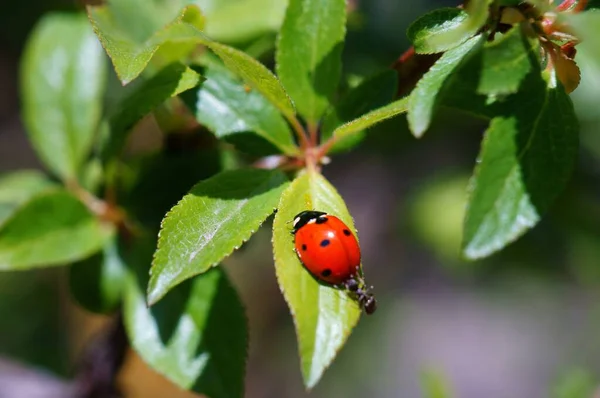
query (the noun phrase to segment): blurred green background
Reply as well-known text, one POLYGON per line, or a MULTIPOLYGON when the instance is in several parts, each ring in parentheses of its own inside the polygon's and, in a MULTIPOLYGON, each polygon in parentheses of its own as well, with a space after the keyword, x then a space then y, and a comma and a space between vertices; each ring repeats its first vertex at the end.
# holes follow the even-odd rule
MULTIPOLYGON (((335 156, 324 172, 346 200, 359 230, 366 274, 379 300, 378 314, 363 319, 324 378, 310 395, 316 397, 434 397, 441 382, 458 398, 591 398, 600 380, 600 116, 600 68, 588 62, 584 45, 576 57, 583 73, 582 84, 572 95, 582 125, 580 163, 568 188, 539 226, 506 250, 483 261, 468 263, 458 257, 466 190, 485 123, 449 110, 442 111, 433 127, 422 140, 415 140, 408 131, 403 117, 387 122, 370 131, 364 143, 351 152, 335 156)), ((107 320, 78 310, 69 295, 65 268, 22 273, 0 273, 0 397, 62 397, 75 368, 80 351, 107 320)), ((251 343, 246 382, 248 398, 304 397, 292 320, 275 281, 268 225, 225 264, 247 307, 251 343)), ((5 3, 0 10, 0 173, 40 166, 27 141, 19 116, 18 65, 27 34, 41 14, 55 10, 82 10, 81 3, 65 0, 35 0, 5 3)), ((427 10, 456 2, 430 1, 352 0, 344 59, 348 81, 386 69, 410 46, 404 33, 409 23, 427 10)), ((267 64, 271 58, 275 31, 281 20, 285 0, 198 0, 209 16, 209 32, 217 39, 254 51, 267 64), (249 13, 242 5, 247 2, 260 5, 269 12, 249 13)), ((188 396, 145 368, 131 355, 121 380, 129 397, 188 396)), ((152 152, 151 133, 137 135, 145 155, 152 152)), ((114 81, 107 92, 107 103, 119 92, 114 81)))

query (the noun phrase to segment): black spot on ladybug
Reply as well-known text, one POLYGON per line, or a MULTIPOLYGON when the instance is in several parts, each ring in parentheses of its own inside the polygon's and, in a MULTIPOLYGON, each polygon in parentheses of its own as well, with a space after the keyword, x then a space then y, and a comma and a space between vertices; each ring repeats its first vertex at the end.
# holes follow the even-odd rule
POLYGON ((348 229, 344 229, 343 231, 344 235, 349 236, 351 235, 351 233, 348 229))
POLYGON ((325 239, 321 241, 320 244, 321 247, 325 247, 329 245, 330 244, 330 240, 326 239, 325 239))
POLYGON ((326 269, 321 272, 321 276, 326 277, 330 276, 332 272, 331 269, 326 269))
POLYGON ((316 219, 316 224, 322 224, 327 222, 328 220, 328 218, 326 217, 320 217, 316 219))
POLYGON ((306 244, 302 244, 302 250, 305 251, 307 250, 307 248, 306 244))

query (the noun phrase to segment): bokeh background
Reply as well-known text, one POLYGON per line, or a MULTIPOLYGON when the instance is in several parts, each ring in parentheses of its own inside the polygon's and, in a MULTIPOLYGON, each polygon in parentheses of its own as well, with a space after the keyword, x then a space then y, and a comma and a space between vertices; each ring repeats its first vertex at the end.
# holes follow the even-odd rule
MULTIPOLYGON (((485 123, 446 109, 440 113, 433 128, 419 141, 410 136, 403 118, 387 122, 370 131, 364 142, 350 153, 337 155, 324 172, 347 201, 360 235, 366 276, 374 287, 380 306, 375 316, 363 318, 341 353, 310 397, 436 397, 426 392, 441 383, 458 398, 592 398, 600 380, 600 114, 600 68, 588 63, 584 49, 576 56, 583 73, 582 84, 572 95, 581 123, 581 150, 579 164, 571 183, 544 220, 531 232, 499 254, 475 263, 460 260, 461 225, 469 176, 474 165, 485 123)), ((85 312, 70 299, 66 267, 19 273, 0 272, 0 398, 69 397, 81 354, 110 323, 110 319, 85 312)), ((304 397, 292 320, 275 280, 268 224, 241 249, 227 260, 225 265, 247 308, 250 325, 250 349, 246 381, 248 398, 304 397)), ((28 142, 19 116, 18 67, 25 39, 36 20, 46 12, 81 10, 81 3, 70 0, 33 0, 5 2, 0 8, 0 173, 20 169, 41 167, 28 142)), ((350 80, 386 69, 409 47, 404 30, 413 19, 432 8, 458 3, 450 1, 364 0, 352 2, 344 60, 345 76, 350 80)), ((127 397, 192 397, 147 368, 130 352, 119 380, 127 397)), ((215 32, 223 41, 242 46, 248 41, 263 39, 265 61, 270 60, 276 17, 270 29, 252 29, 253 14, 239 17, 248 24, 215 32)), ((156 149, 156 123, 147 117, 134 135, 139 153, 147 154, 156 149)), ((226 4, 247 0, 197 1, 211 12, 226 4)), ((274 10, 282 9, 282 0, 263 1, 274 10)))

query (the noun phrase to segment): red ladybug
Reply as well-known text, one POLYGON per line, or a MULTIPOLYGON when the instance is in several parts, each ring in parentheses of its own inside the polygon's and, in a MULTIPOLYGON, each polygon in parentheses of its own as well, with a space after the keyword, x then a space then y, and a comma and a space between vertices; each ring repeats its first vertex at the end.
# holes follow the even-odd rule
POLYGON ((376 301, 372 294, 366 289, 364 281, 360 272, 361 253, 357 239, 345 223, 336 217, 320 211, 304 211, 295 216, 293 223, 293 233, 295 237, 295 249, 300 260, 312 275, 322 281, 334 285, 343 287, 356 298, 367 314, 372 314, 376 309, 376 301))

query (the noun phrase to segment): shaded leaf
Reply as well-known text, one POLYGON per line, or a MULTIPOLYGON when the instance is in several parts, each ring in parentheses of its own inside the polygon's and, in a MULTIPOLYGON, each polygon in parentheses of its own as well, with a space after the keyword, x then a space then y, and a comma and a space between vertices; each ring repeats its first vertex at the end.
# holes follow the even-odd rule
POLYGON ((40 192, 55 186, 43 173, 33 170, 21 170, 0 176, 0 228, 7 219, 18 210, 18 208, 24 204, 35 195, 40 192))
POLYGON ((442 89, 447 79, 451 78, 453 72, 458 66, 463 59, 476 45, 481 44, 481 38, 478 36, 471 39, 459 46, 446 52, 430 69, 419 81, 409 97, 408 104, 407 116, 410 129, 416 137, 421 137, 430 125, 433 115, 434 110, 439 105, 442 89))
MULTIPOLYGON (((467 20, 468 15, 465 11, 458 8, 440 8, 432 11, 420 17, 413 22, 409 26, 407 30, 407 35, 409 39, 413 44, 416 53, 427 54, 442 52, 450 49, 462 43, 460 42, 440 42, 434 38, 439 35, 443 35, 461 28, 462 24, 467 20)), ((464 37, 464 41, 469 37, 464 37)))
POLYGON ((343 200, 332 186, 321 175, 314 172, 306 172, 294 180, 282 195, 273 225, 273 244, 276 272, 279 284, 294 319, 298 341, 301 363, 301 367, 305 385, 309 388, 314 387, 321 377, 326 368, 330 365, 357 323, 360 315, 360 308, 341 290, 319 283, 300 263, 294 249, 294 242, 289 222, 302 210, 320 210, 337 216, 342 220, 354 231, 354 224, 343 200))
MULTIPOLYGON (((334 130, 344 123, 349 122, 373 110, 384 106, 392 100, 396 92, 397 83, 398 77, 396 72, 392 70, 387 70, 361 82, 358 86, 349 91, 332 110, 327 113, 323 120, 321 130, 321 140, 325 141, 330 138, 334 130)), ((336 143, 330 152, 335 152, 349 148, 355 145, 361 140, 364 135, 361 131, 347 139, 343 139, 336 143)))
POLYGON ((183 64, 175 63, 164 68, 150 79, 146 81, 119 104, 118 110, 110 119, 110 133, 102 147, 102 158, 106 161, 117 155, 125 144, 127 138, 127 134, 140 119, 169 98, 180 94, 200 84, 204 78, 196 72, 183 64))
POLYGON ((464 230, 463 253, 469 260, 484 257, 509 244, 535 225, 564 187, 569 179, 577 157, 578 141, 578 125, 570 99, 561 86, 547 90, 539 75, 535 75, 533 81, 527 82, 523 89, 528 101, 519 101, 517 110, 494 118, 486 132, 478 162, 471 184, 471 189, 464 230))
POLYGON ((126 266, 121 258, 116 235, 107 241, 101 251, 86 259, 72 264, 69 271, 69 282, 71 294, 79 304, 91 312, 100 313, 110 313, 116 310, 121 302, 126 274, 126 266))
POLYGON ((248 341, 246 319, 238 296, 221 269, 214 269, 181 285, 155 306, 148 308, 145 298, 145 289, 153 245, 137 248, 124 255, 130 268, 126 284, 123 311, 126 330, 132 346, 148 365, 180 387, 204 394, 213 398, 243 397, 245 365, 248 341))
POLYGON ((65 191, 57 190, 39 194, 20 207, 16 213, 6 222, 0 231, 0 269, 9 269, 18 270, 46 266, 66 264, 86 257, 99 250, 105 243, 112 233, 111 227, 100 223, 81 202, 65 191))
POLYGON ((154 257, 148 289, 148 300, 151 304, 156 302, 176 285, 193 276, 205 272, 230 254, 249 238, 275 209, 282 191, 287 187, 286 177, 278 170, 243 169, 223 172, 198 184, 165 216, 159 236, 158 247, 154 257))
POLYGON ((106 62, 101 46, 83 15, 47 14, 36 26, 26 46, 21 67, 21 90, 23 102, 23 117, 29 136, 34 148, 47 167, 63 179, 75 179, 83 162, 89 154, 99 122, 106 74, 106 62))
POLYGON ((292 155, 298 151, 293 139, 291 130, 285 120, 274 106, 270 103, 256 90, 248 90, 243 83, 232 76, 226 71, 215 68, 209 68, 206 73, 207 81, 192 95, 186 96, 186 101, 195 114, 198 121, 210 129, 218 138, 237 133, 253 132, 277 147, 284 153, 292 155))
POLYGON ((381 108, 372 111, 364 115, 337 128, 333 133, 333 137, 337 139, 344 139, 350 135, 355 134, 387 119, 391 118, 407 111, 409 101, 409 97, 405 97, 395 101, 381 108))
POLYGON ((531 69, 530 54, 532 47, 528 44, 521 28, 516 26, 500 38, 491 42, 485 43, 482 52, 482 57, 481 74, 477 91, 479 94, 498 95, 511 94, 517 92, 520 84, 531 69))
MULTIPOLYGON (((220 152, 216 149, 209 150, 187 151, 165 151, 129 160, 127 164, 130 168, 127 184, 122 183, 120 186, 121 190, 118 195, 122 205, 133 218, 151 230, 158 230, 161 222, 167 212, 199 181, 212 176, 221 170, 220 152), (162 187, 158 191, 156 187, 162 187)), ((122 176, 121 181, 125 180, 122 176)))
POLYGON ((277 73, 287 91, 294 100, 299 113, 311 124, 316 124, 330 105, 331 99, 338 85, 341 72, 341 55, 345 32, 346 10, 346 2, 342 0, 332 0, 324 2, 320 0, 290 0, 282 27, 279 34, 276 57, 277 65, 277 73))

